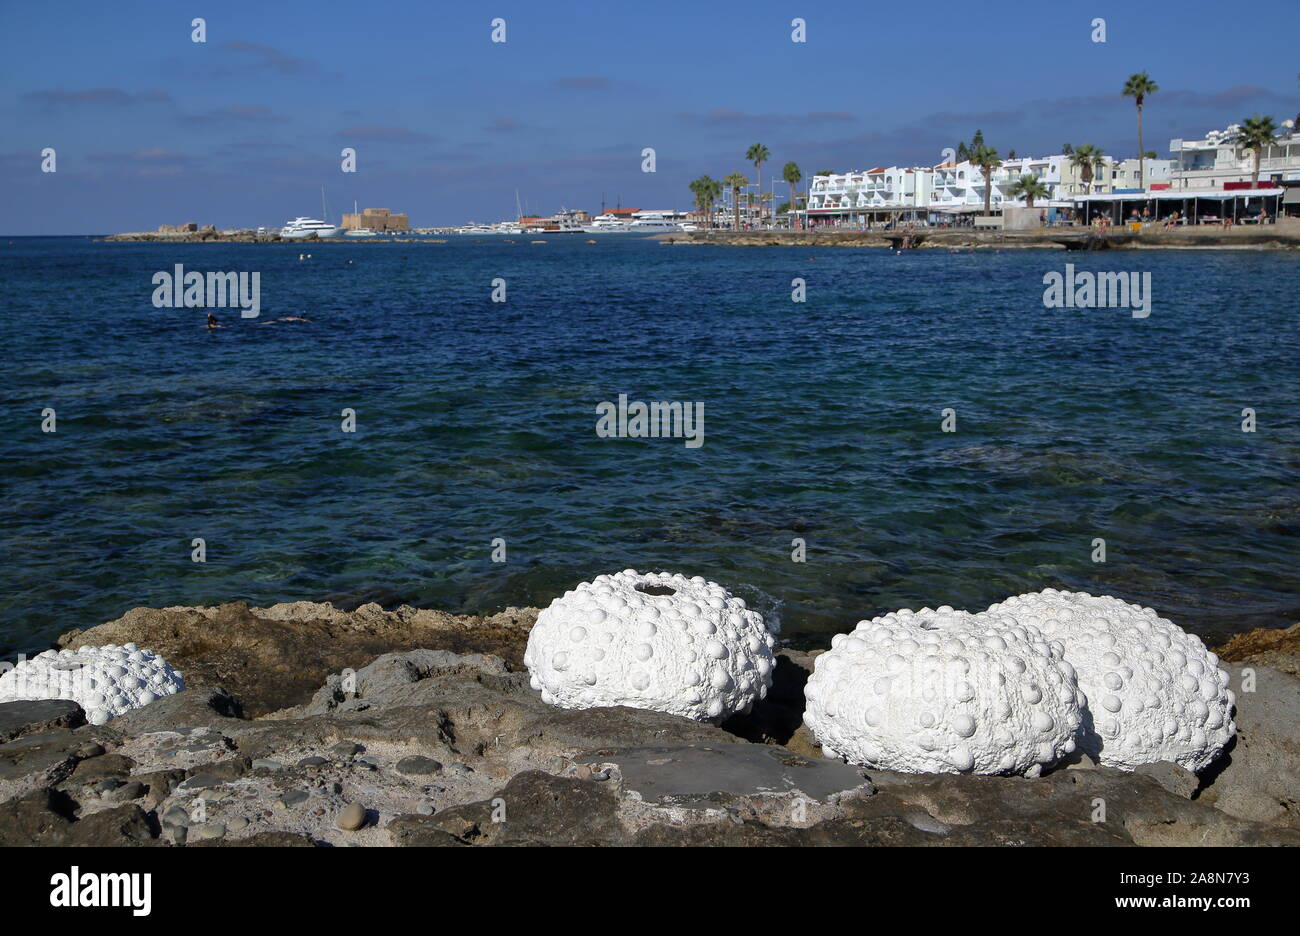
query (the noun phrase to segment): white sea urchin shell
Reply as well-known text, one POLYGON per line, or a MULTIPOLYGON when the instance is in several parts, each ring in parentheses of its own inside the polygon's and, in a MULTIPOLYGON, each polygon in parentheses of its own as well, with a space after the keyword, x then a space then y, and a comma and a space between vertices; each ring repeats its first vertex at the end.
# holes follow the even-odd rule
POLYGON ((1143 764, 1169 760, 1197 773, 1214 760, 1236 731, 1231 712, 1236 697, 1228 688, 1229 677, 1202 641, 1148 608, 1110 597, 1046 589, 1042 592, 1019 595, 989 607, 989 612, 1010 616, 1062 642, 1087 701, 1079 745, 1103 765, 1129 770, 1143 764))
POLYGON ((1062 660, 1062 648, 1030 627, 990 614, 973 615, 944 606, 937 610, 899 611, 859 623, 853 633, 835 635, 831 650, 819 656, 805 689, 807 703, 804 718, 828 756, 838 756, 859 765, 910 773, 1040 774, 1042 768, 1074 750, 1081 703, 1072 669, 1062 660))
POLYGON ((612 575, 601 575, 556 599, 539 616, 531 632, 524 658, 533 688, 541 691, 544 702, 569 709, 620 705, 665 712, 699 721, 716 722, 748 709, 767 694, 774 666, 773 641, 760 615, 720 585, 701 578, 665 573, 640 574, 631 569, 612 575))
POLYGON ((67 699, 79 703, 91 724, 100 725, 128 711, 185 689, 181 674, 172 669, 163 658, 148 650, 141 650, 133 642, 124 645, 84 646, 77 650, 47 651, 23 661, 0 677, 0 702, 53 699, 67 699))

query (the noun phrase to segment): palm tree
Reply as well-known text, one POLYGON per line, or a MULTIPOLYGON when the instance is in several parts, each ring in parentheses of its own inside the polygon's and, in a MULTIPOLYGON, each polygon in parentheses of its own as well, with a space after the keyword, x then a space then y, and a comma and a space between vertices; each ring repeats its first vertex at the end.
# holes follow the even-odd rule
POLYGON ((1071 165, 1078 169, 1080 173, 1080 178, 1085 187, 1085 195, 1089 192, 1096 171, 1103 169, 1105 165, 1105 156, 1103 151, 1092 144, 1082 144, 1072 150, 1070 157, 1071 165))
POLYGON ((982 144, 972 151, 968 161, 974 166, 980 169, 984 177, 984 216, 990 216, 991 182, 991 177, 993 170, 1001 166, 1002 162, 996 150, 982 144))
POLYGON ((1257 189, 1262 155, 1264 148, 1272 143, 1278 128, 1271 117, 1256 115, 1246 118, 1233 136, 1232 142, 1245 149, 1253 150, 1253 166, 1252 189, 1257 189))
POLYGON ((1122 91, 1122 95, 1133 97, 1135 101, 1137 112, 1138 144, 1139 158, 1139 187, 1145 189, 1145 177, 1144 173, 1145 153, 1143 142, 1142 115, 1145 98, 1159 90, 1157 85, 1146 72, 1132 74, 1128 79, 1122 91))
POLYGON ((706 174, 690 183, 690 189, 695 196, 695 203, 706 215, 706 227, 710 230, 713 226, 713 207, 714 203, 721 192, 721 184, 706 174))
MULTIPOLYGON (((786 164, 783 168, 782 175, 783 180, 787 182, 790 190, 790 204, 793 209, 797 207, 795 195, 795 187, 802 179, 802 174, 800 168, 795 162, 791 161, 786 164)), ((794 217, 794 223, 798 225, 798 217, 796 213, 794 217)))
POLYGON ((733 230, 739 231, 740 215, 740 197, 741 189, 748 183, 746 178, 742 173, 733 172, 724 179, 722 184, 731 190, 733 198, 733 230))
POLYGON ((760 143, 755 143, 749 147, 746 153, 746 159, 755 166, 757 174, 757 185, 760 197, 759 201, 761 209, 762 202, 761 165, 770 158, 770 152, 766 146, 760 143))
POLYGON ((1008 194, 1014 198, 1025 198, 1027 208, 1033 209, 1035 198, 1049 198, 1051 193, 1049 188, 1036 177, 1031 174, 1022 174, 1009 190, 1008 194))

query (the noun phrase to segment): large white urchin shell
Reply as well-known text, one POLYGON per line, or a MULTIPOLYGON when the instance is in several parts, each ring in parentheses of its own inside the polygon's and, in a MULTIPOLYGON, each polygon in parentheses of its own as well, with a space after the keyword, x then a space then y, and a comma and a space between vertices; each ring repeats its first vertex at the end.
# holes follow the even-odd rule
POLYGON ((1228 688, 1229 676, 1202 642, 1153 610, 1115 598, 1047 589, 1041 592, 1020 595, 991 606, 988 611, 1013 616, 1017 621, 1038 627, 1045 635, 1063 642, 1066 660, 1073 664, 1086 704, 1079 746, 1104 765, 1129 770, 1143 764, 1169 760, 1197 773, 1213 761, 1236 731, 1231 715, 1235 697, 1228 688))
POLYGON ((631 569, 612 575, 602 575, 569 591, 540 613, 530 634, 524 658, 533 688, 541 691, 544 702, 569 709, 621 705, 670 713, 699 721, 719 721, 737 712, 747 712, 754 702, 766 696, 774 669, 773 641, 760 616, 721 586, 701 578, 665 573, 639 574, 631 569))
POLYGON ((1074 750, 1082 703, 1071 668, 1062 658, 1062 649, 1032 628, 991 614, 974 615, 945 606, 937 610, 899 611, 859 623, 853 633, 835 635, 831 650, 819 656, 805 688, 805 721, 828 756, 840 756, 854 764, 909 773, 1039 774, 1042 768, 1074 750))
POLYGON ((139 649, 133 642, 124 645, 82 646, 77 650, 47 651, 20 663, 0 677, 0 702, 53 699, 73 700, 81 706, 91 724, 100 725, 128 711, 185 689, 181 674, 170 667, 164 659, 151 651, 139 649))

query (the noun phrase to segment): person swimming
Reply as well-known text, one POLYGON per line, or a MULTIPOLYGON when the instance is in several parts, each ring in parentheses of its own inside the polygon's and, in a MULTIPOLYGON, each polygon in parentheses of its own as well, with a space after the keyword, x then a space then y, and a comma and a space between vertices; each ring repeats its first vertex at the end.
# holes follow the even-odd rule
POLYGON ((218 321, 216 317, 213 313, 209 312, 207 315, 207 320, 206 327, 210 329, 224 328, 218 321))

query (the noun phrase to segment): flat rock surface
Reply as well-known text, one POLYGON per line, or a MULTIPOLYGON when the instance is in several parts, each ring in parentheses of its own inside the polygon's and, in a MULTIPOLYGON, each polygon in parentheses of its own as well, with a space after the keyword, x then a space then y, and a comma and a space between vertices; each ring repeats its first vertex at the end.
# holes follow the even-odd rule
POLYGON ((59 729, 70 729, 85 724, 85 716, 79 704, 69 700, 38 700, 0 703, 0 744, 25 735, 59 729))
POLYGON ((861 770, 838 761, 815 760, 796 754, 778 746, 745 744, 712 745, 698 744, 607 750, 592 755, 592 759, 617 766, 623 790, 637 794, 646 803, 671 803, 688 807, 710 805, 710 794, 729 793, 741 796, 775 794, 798 794, 819 800, 870 785, 861 770))

